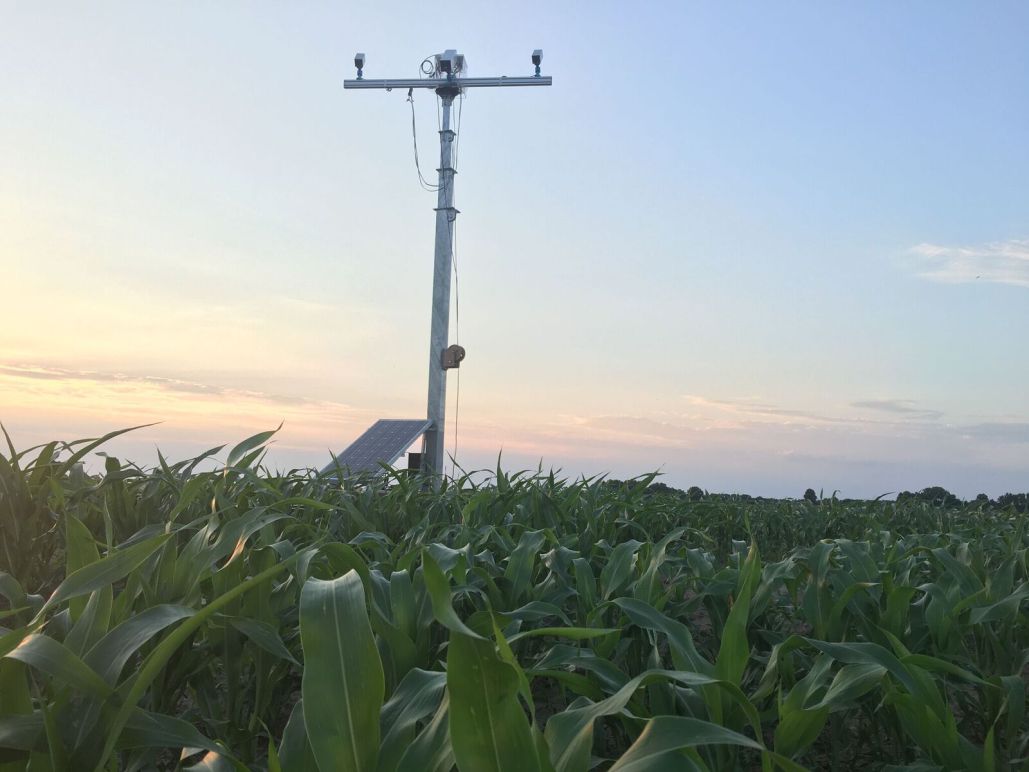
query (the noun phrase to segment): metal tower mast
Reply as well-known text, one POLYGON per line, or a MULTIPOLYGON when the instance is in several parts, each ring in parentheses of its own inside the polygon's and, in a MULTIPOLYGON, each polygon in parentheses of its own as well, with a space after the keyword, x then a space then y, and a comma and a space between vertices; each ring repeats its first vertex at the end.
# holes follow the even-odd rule
POLYGON ((525 77, 508 77, 468 78, 461 76, 466 69, 464 56, 451 49, 435 56, 434 77, 410 79, 365 79, 363 73, 365 54, 355 54, 356 79, 344 81, 344 89, 433 89, 442 102, 442 121, 440 131, 440 161, 436 212, 434 270, 430 340, 427 418, 429 425, 424 434, 422 470, 430 474, 439 474, 443 472, 446 398, 446 370, 459 365, 464 351, 448 349, 453 243, 453 227, 458 211, 454 206, 454 170, 452 166, 452 147, 456 134, 451 128, 451 111, 455 97, 467 88, 519 86, 550 86, 553 78, 540 75, 542 51, 538 49, 531 55, 536 75, 525 77))

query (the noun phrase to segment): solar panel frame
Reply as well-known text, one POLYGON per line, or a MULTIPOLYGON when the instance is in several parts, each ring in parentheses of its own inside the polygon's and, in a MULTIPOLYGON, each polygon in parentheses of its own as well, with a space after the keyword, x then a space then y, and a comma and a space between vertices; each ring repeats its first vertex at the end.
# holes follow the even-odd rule
POLYGON ((431 423, 425 419, 379 419, 343 451, 335 457, 334 462, 321 471, 327 473, 341 469, 352 475, 379 475, 383 473, 382 463, 392 466, 404 451, 409 447, 430 427, 431 423))

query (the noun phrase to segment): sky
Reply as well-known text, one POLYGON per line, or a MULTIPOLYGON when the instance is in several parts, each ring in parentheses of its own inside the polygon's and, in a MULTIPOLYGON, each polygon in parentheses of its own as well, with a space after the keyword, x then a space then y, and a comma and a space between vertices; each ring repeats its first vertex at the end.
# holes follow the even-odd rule
MULTIPOLYGON (((607 474, 621 479, 659 469, 670 486, 798 498, 807 488, 862 498, 939 484, 964 497, 1029 489, 1029 7, 1023 2, 482 3, 436 11, 423 3, 231 2, 2 4, 0 18, 0 419, 18 448, 155 422, 111 442, 106 451, 145 465, 156 463, 156 449, 177 460, 282 424, 267 460, 275 468, 321 466, 378 418, 424 416, 435 198, 418 186, 406 92, 343 91, 357 50, 367 53, 366 78, 415 77, 422 58, 450 47, 466 54, 470 76, 531 74, 531 50, 541 47, 552 88, 475 89, 459 105, 457 277, 451 334, 468 352, 449 384, 447 447, 462 468, 559 469, 569 478, 607 474)), ((422 170, 437 166, 437 105, 431 91, 413 97, 422 170)))

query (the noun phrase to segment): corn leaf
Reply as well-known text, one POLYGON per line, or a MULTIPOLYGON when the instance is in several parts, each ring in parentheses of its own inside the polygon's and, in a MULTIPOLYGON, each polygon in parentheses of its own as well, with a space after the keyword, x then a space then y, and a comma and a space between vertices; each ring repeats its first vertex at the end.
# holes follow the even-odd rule
MULTIPOLYGON (((761 744, 743 735, 709 722, 692 718, 676 716, 662 716, 651 719, 634 743, 610 768, 610 772, 646 772, 665 762, 681 763, 683 757, 680 750, 706 745, 732 745, 759 750, 765 750, 761 744)), ((669 765, 668 769, 678 768, 669 765)))
POLYGON ((64 601, 81 596, 110 585, 132 572, 171 538, 173 534, 163 534, 115 551, 102 559, 84 566, 70 574, 57 588, 37 614, 36 619, 41 619, 45 612, 64 601))
POLYGON ((329 582, 311 578, 305 583, 300 600, 300 629, 305 661, 302 690, 306 707, 304 719, 311 748, 321 771, 368 772, 375 769, 378 754, 380 733, 379 718, 385 690, 383 667, 375 645, 366 607, 364 587, 357 572, 353 569, 344 576, 329 582))
POLYGON ((519 680, 516 670, 498 656, 492 642, 455 632, 451 635, 447 663, 447 686, 450 697, 450 733, 455 761, 460 772, 526 772, 540 769, 535 755, 526 751, 534 746, 527 718, 519 700, 519 680))

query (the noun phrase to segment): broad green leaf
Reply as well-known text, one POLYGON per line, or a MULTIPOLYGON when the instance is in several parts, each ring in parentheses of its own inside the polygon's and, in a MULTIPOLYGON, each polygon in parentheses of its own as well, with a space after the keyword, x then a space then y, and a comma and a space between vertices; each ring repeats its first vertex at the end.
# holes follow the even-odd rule
POLYGON ((405 751, 415 739, 417 724, 434 714, 440 706, 446 684, 446 673, 432 672, 419 669, 414 669, 408 672, 384 706, 381 713, 382 740, 380 746, 378 769, 382 772, 393 772, 405 751))
POLYGON ((20 608, 28 605, 27 596, 24 590, 16 579, 8 573, 0 571, 0 597, 6 598, 11 608, 20 608))
POLYGON ((73 453, 61 463, 54 473, 54 477, 58 479, 64 476, 76 464, 91 451, 113 438, 134 430, 142 428, 147 428, 156 424, 152 423, 113 431, 97 439, 84 441, 84 445, 73 453))
POLYGON ((714 667, 697 650, 688 626, 663 614, 647 603, 631 598, 616 598, 612 602, 622 610, 633 624, 641 628, 663 633, 667 638, 675 667, 680 670, 690 670, 709 676, 714 676, 714 667))
POLYGON ((810 576, 803 598, 803 606, 808 622, 812 625, 816 636, 824 637, 828 630, 831 599, 828 575, 830 559, 836 546, 832 542, 822 541, 810 547, 807 558, 807 565, 810 572, 810 576))
POLYGON ((370 619, 373 629, 388 650, 391 678, 391 683, 403 678, 416 664, 418 659, 418 650, 415 642, 409 638, 396 626, 387 619, 377 604, 372 603, 370 609, 370 619))
POLYGON ((498 656, 492 642, 454 632, 450 639, 447 664, 447 686, 450 697, 450 734, 455 761, 460 772, 511 772, 526 770, 538 770, 539 766, 533 754, 525 752, 534 746, 529 724, 519 700, 519 680, 515 669, 498 656))
POLYGON ((909 692, 918 692, 918 685, 911 674, 893 654, 878 644, 863 642, 839 643, 832 643, 805 638, 808 643, 842 663, 851 664, 879 665, 900 681, 909 692))
POLYGON ((396 768, 397 772, 451 772, 454 767, 454 758, 449 729, 449 698, 445 692, 442 702, 431 720, 404 752, 396 768))
POLYGON ((36 748, 42 736, 42 714, 34 713, 26 666, 17 660, 0 657, 0 772, 23 772, 29 759, 28 752, 36 748))
POLYGON ((822 731, 830 712, 830 707, 816 707, 808 709, 802 707, 790 710, 784 714, 775 729, 774 746, 777 752, 788 757, 792 756, 805 749, 816 740, 822 731))
POLYGON ((137 709, 127 722, 118 743, 119 749, 150 747, 175 748, 196 748, 203 749, 222 755, 226 750, 203 735, 190 723, 175 717, 137 709))
POLYGON ((4 657, 0 659, 0 715, 27 714, 32 712, 32 703, 28 680, 28 676, 23 663, 16 660, 4 657))
POLYGON ((39 706, 42 714, 46 741, 46 754, 33 754, 27 768, 27 772, 36 772, 36 770, 45 770, 55 772, 60 772, 70 768, 68 754, 55 717, 53 706, 43 703, 39 706))
POLYGON ((596 580, 590 562, 584 558, 574 558, 573 563, 576 589, 578 594, 581 608, 588 613, 597 605, 596 591, 596 580))
POLYGON ((41 619, 46 611, 64 601, 81 596, 110 585, 125 577, 165 544, 172 534, 162 534, 127 547, 116 550, 101 560, 86 565, 69 575, 57 588, 37 614, 36 619, 41 619))
POLYGON ((9 652, 13 650, 24 640, 26 636, 42 626, 39 622, 35 624, 11 630, 6 630, 6 628, 0 628, 0 657, 6 656, 9 652))
POLYGON ((820 701, 811 707, 816 708, 826 707, 835 710, 848 706, 881 684, 883 678, 887 671, 884 666, 874 663, 846 665, 838 671, 828 689, 820 701))
MULTIPOLYGON (((550 748, 552 764, 557 772, 584 772, 588 767, 593 740, 593 724, 597 718, 618 713, 625 707, 638 689, 656 681, 673 681, 688 687, 716 685, 724 689, 742 709, 748 704, 746 698, 735 685, 696 673, 674 671, 648 670, 633 678, 614 694, 596 703, 590 702, 580 707, 572 707, 551 717, 545 728, 545 736, 550 748)), ((760 727, 757 714, 752 705, 747 712, 752 723, 760 727)))
POLYGON ((144 644, 151 640, 159 633, 172 624, 193 615, 194 609, 183 606, 164 604, 148 608, 133 616, 113 629, 92 648, 85 656, 85 662, 91 667, 111 686, 117 685, 121 672, 129 658, 144 644))
POLYGON ((1025 717, 1026 707, 1026 685, 1020 675, 1003 676, 998 679, 1005 694, 1005 703, 1007 711, 1006 724, 1006 737, 1016 737, 1025 717))
POLYGON ((616 691, 624 686, 630 679, 622 670, 607 658, 598 656, 594 651, 584 647, 574 647, 563 644, 553 646, 535 663, 531 672, 534 676, 546 670, 549 677, 556 668, 582 670, 592 674, 591 682, 609 691, 616 691))
POLYGON ((652 603, 657 602, 660 594, 664 591, 660 583, 660 572, 662 565, 666 562, 668 545, 672 542, 680 538, 685 531, 685 528, 679 528, 670 532, 657 543, 652 548, 647 567, 640 579, 636 583, 634 589, 634 596, 638 599, 652 603))
POLYGON ((571 627, 571 621, 567 614, 558 606, 544 601, 531 601, 518 608, 503 612, 502 616, 506 619, 515 619, 523 621, 536 621, 548 618, 557 618, 571 627))
POLYGON ((548 636, 578 640, 585 640, 621 632, 618 628, 559 627, 540 627, 517 633, 508 638, 509 644, 527 638, 548 636))
POLYGON ((306 707, 304 718, 309 741, 320 769, 344 772, 368 772, 375 769, 380 737, 379 717, 385 690, 383 670, 368 618, 363 584, 357 572, 352 570, 344 576, 330 582, 311 578, 304 584, 300 602, 300 627, 305 663, 302 685, 302 693, 306 707))
POLYGON ((875 582, 855 582, 836 597, 831 606, 827 630, 827 634, 836 639, 840 632, 844 612, 854 597, 863 591, 878 586, 875 582))
MULTIPOLYGON (((66 575, 71 575, 77 570, 98 561, 100 557, 92 535, 83 523, 72 514, 65 514, 66 575)), ((87 602, 85 598, 78 597, 69 603, 72 622, 77 621, 87 602)))
POLYGON ((389 577, 390 589, 390 605, 393 621, 397 628, 413 641, 417 636, 417 613, 413 586, 410 574, 407 570, 394 570, 389 577))
POLYGON ((307 735, 304 717, 303 700, 301 699, 294 706, 284 730, 278 755, 282 772, 314 772, 319 769, 307 735))
POLYGON ((610 768, 610 772, 645 772, 654 768, 655 764, 671 757, 681 759, 680 750, 706 745, 732 745, 759 750, 765 750, 761 744, 743 735, 709 722, 693 718, 674 716, 660 716, 651 719, 634 743, 610 768))
POLYGON ((909 654, 900 658, 901 663, 910 668, 912 666, 926 670, 946 673, 986 688, 995 688, 995 685, 988 682, 972 673, 949 662, 935 657, 919 654, 909 654))
POLYGON ((272 737, 268 737, 268 758, 267 762, 268 766, 268 772, 283 772, 282 766, 277 749, 276 745, 272 737))
POLYGON ((972 609, 969 618, 970 624, 977 625, 994 621, 1017 620, 1021 606, 1029 597, 1029 583, 1024 583, 1003 599, 992 604, 972 609))
MULTIPOLYGON (((109 586, 95 591, 89 594, 84 607, 68 633, 65 637, 64 642, 74 653, 81 656, 87 651, 107 632, 110 621, 113 603, 113 588, 109 586)), ((80 598, 71 603, 77 602, 80 598)))
POLYGON ((535 703, 529 679, 525 671, 521 666, 513 650, 500 629, 497 615, 491 615, 491 625, 496 644, 496 652, 501 660, 509 665, 514 671, 518 680, 518 690, 523 703, 529 712, 529 718, 531 729, 536 730, 536 716, 535 703))
POLYGON ((209 558, 213 563, 227 556, 227 560, 220 570, 223 570, 233 563, 243 552, 249 539, 263 528, 275 522, 286 519, 291 519, 289 515, 279 512, 268 512, 264 506, 251 511, 224 524, 219 531, 215 543, 210 549, 209 558))
POLYGON ((226 467, 233 467, 248 453, 263 445, 275 435, 281 428, 281 424, 277 429, 263 432, 254 435, 244 440, 231 449, 226 462, 226 467))
POLYGON ((532 575, 532 571, 540 549, 546 538, 545 531, 523 531, 518 544, 509 556, 505 576, 510 584, 510 595, 509 600, 511 604, 518 603, 529 584, 532 575))
POLYGON ((963 769, 964 765, 961 756, 958 737, 956 730, 949 730, 947 724, 941 720, 930 706, 908 693, 894 692, 887 701, 894 708, 904 730, 918 745, 950 769, 963 769))
POLYGON ((368 601, 372 600, 374 587, 371 573, 366 562, 354 548, 347 544, 336 542, 322 545, 319 551, 327 560, 331 572, 328 578, 333 578, 344 575, 351 570, 355 570, 361 579, 368 601))
POLYGON ((602 598, 606 601, 629 580, 636 554, 643 543, 634 539, 619 543, 614 547, 600 574, 600 585, 603 593, 602 598))
POLYGON ((963 596, 971 596, 984 589, 983 584, 970 567, 952 555, 948 550, 941 548, 931 550, 932 555, 944 566, 949 575, 957 579, 961 587, 963 596))
POLYGON ((259 647, 272 655, 298 666, 301 666, 286 647, 276 630, 269 624, 260 620, 241 617, 230 617, 226 620, 259 647))
POLYGON ((40 749, 44 734, 44 721, 42 713, 37 711, 26 714, 12 715, 0 715, 0 749, 7 749, 28 751, 40 749))
POLYGON ((17 660, 57 680, 58 684, 71 686, 85 693, 103 699, 112 693, 111 687, 92 669, 63 644, 46 635, 38 634, 31 634, 24 639, 21 644, 7 654, 7 658, 17 660))
POLYGON ((119 690, 122 697, 121 704, 108 726, 104 750, 94 772, 103 771, 120 735, 136 706, 146 690, 179 648, 207 619, 248 591, 270 580, 306 555, 305 551, 287 559, 234 586, 211 602, 170 633, 147 657, 133 679, 129 679, 119 690))
POLYGON ((740 684, 750 653, 750 647, 747 635, 751 596, 761 575, 761 569, 757 546, 752 544, 740 572, 737 596, 724 626, 718 653, 715 664, 715 673, 723 680, 736 685, 740 684))
POLYGON ((466 625, 457 614, 453 607, 449 582, 428 550, 424 550, 422 555, 423 563, 423 575, 435 618, 453 633, 483 640, 485 639, 466 625))
POLYGON ((545 737, 541 730, 533 723, 531 730, 534 743, 535 756, 540 772, 555 772, 553 766, 550 761, 550 750, 545 737))

